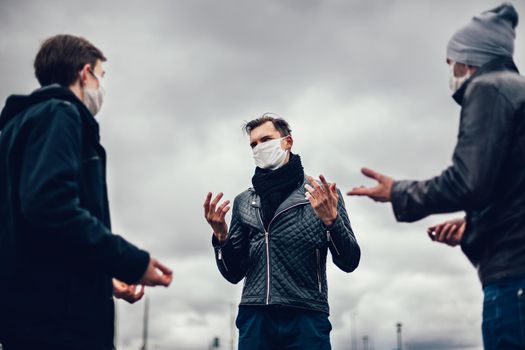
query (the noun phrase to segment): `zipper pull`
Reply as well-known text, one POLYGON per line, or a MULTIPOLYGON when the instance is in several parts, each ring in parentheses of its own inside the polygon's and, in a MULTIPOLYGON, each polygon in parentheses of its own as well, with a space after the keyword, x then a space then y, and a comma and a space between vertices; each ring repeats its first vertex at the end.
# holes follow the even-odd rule
POLYGON ((218 250, 218 260, 222 260, 222 250, 220 247, 218 250))
POLYGON ((327 230, 327 239, 328 243, 331 243, 336 252, 336 253, 339 257, 340 253, 339 250, 338 250, 336 245, 335 244, 335 243, 331 237, 330 232, 331 231, 327 230))
POLYGON ((265 242, 268 243, 269 241, 269 236, 268 232, 265 232, 265 242))

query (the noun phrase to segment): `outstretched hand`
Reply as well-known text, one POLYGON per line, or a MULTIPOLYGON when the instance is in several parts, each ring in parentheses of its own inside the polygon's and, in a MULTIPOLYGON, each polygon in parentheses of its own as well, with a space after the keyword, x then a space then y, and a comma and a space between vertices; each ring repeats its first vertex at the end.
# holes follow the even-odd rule
POLYGON ((367 188, 363 186, 355 188, 348 192, 347 195, 354 196, 366 196, 377 202, 391 202, 391 195, 394 179, 379 173, 371 169, 367 168, 363 168, 362 172, 364 175, 377 181, 378 183, 376 186, 367 188))
POLYGON ((317 181, 311 176, 307 176, 308 181, 313 185, 305 184, 306 191, 306 197, 311 204, 316 214, 323 222, 327 226, 331 226, 337 218, 338 213, 337 209, 339 197, 335 183, 329 184, 322 174, 320 178, 322 185, 319 185, 317 181))

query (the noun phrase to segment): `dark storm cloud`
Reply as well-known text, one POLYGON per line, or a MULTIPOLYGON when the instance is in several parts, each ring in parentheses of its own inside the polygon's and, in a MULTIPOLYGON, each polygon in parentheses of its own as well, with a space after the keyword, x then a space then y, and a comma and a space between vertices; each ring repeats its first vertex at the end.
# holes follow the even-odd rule
MULTIPOLYGON (((426 178, 436 175, 449 164, 457 133, 459 108, 451 101, 447 87, 448 69, 445 64, 445 47, 449 36, 475 14, 497 5, 499 1, 293 1, 219 1, 205 0, 171 1, 0 1, 0 78, 0 98, 36 89, 31 63, 40 43, 50 35, 66 32, 85 36, 101 48, 108 58, 107 101, 100 115, 103 141, 108 151, 110 195, 115 230, 174 267, 175 279, 171 289, 151 290, 151 343, 159 349, 203 349, 214 334, 226 341, 229 336, 230 304, 239 301, 241 286, 232 286, 219 276, 212 257, 209 228, 203 220, 202 203, 207 191, 223 191, 229 200, 250 185, 253 163, 247 141, 240 129, 242 122, 269 110, 287 117, 293 127, 296 153, 301 154, 307 172, 313 175, 323 173, 345 192, 353 186, 370 183, 359 174, 359 168, 365 164, 400 178, 426 178)), ((404 322, 407 349, 481 349, 480 321, 481 293, 475 272, 459 250, 432 244, 425 235, 425 227, 445 217, 433 217, 411 225, 395 223, 391 209, 363 199, 344 198, 363 253, 361 267, 350 276, 330 266, 329 275, 334 350, 349 348, 352 313, 356 313, 358 336, 372 336, 376 350, 395 347, 394 323, 404 322)), ((140 347, 142 303, 132 306, 118 303, 118 343, 123 350, 140 347)), ((523 30, 518 26, 516 47, 518 67, 523 67, 523 30)), ((515 0, 516 9, 524 16, 525 5, 515 0)))

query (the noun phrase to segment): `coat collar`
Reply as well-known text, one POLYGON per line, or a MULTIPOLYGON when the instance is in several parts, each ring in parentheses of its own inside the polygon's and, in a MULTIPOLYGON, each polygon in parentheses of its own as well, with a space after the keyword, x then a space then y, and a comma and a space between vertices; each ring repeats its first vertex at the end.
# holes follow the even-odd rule
MULTIPOLYGON (((308 200, 306 198, 306 192, 305 185, 310 184, 307 178, 306 173, 302 184, 287 197, 279 206, 276 211, 276 215, 277 214, 282 211, 294 206, 308 203, 308 200)), ((258 196, 253 188, 249 188, 252 195, 250 199, 251 203, 250 202, 251 207, 260 208, 260 197, 258 196)))
POLYGON ((29 95, 13 95, 8 98, 4 107, 0 114, 0 131, 12 120, 16 118, 25 110, 34 105, 40 103, 54 99, 65 101, 75 106, 78 111, 87 130, 92 136, 99 140, 99 125, 91 113, 86 107, 84 103, 67 87, 63 87, 57 84, 47 85, 34 91, 29 95))
POLYGON ((451 96, 461 107, 464 97, 465 93, 468 87, 472 81, 478 77, 491 72, 502 71, 511 71, 519 73, 518 69, 514 62, 511 58, 498 58, 487 63, 481 67, 451 96))

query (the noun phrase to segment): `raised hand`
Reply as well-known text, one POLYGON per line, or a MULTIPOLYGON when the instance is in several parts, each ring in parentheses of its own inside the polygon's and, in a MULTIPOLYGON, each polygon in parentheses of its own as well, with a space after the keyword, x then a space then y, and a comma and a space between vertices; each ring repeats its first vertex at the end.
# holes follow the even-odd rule
POLYGON ((466 228, 466 222, 463 218, 446 221, 442 223, 428 228, 427 232, 431 240, 446 244, 453 247, 458 245, 460 243, 466 228))
POLYGON ((373 170, 367 168, 363 168, 362 172, 364 175, 377 181, 378 183, 376 186, 367 188, 363 186, 352 189, 347 195, 354 196, 367 196, 373 200, 377 202, 390 202, 391 198, 391 193, 394 180, 391 178, 382 174, 378 173, 373 170))
POLYGON ((171 269, 165 266, 155 259, 151 257, 148 266, 142 278, 139 282, 139 284, 150 286, 159 286, 159 285, 167 287, 171 284, 173 278, 171 269))
POLYGON ((339 197, 335 183, 329 184, 328 183, 322 174, 320 178, 322 185, 319 185, 317 181, 310 176, 307 177, 308 181, 313 185, 305 184, 306 191, 306 197, 311 204, 316 214, 323 222, 327 226, 331 226, 336 219, 338 214, 337 208, 339 197))
POLYGON ((217 205, 223 196, 222 192, 217 195, 212 202, 212 193, 210 192, 207 196, 204 205, 204 209, 205 217, 209 225, 212 227, 213 233, 217 239, 221 242, 226 241, 228 234, 228 225, 226 224, 225 215, 230 209, 229 205, 231 201, 227 200, 217 207, 217 205))
POLYGON ((113 279, 113 286, 114 296, 119 299, 122 299, 126 301, 131 304, 135 303, 143 297, 145 293, 145 289, 144 285, 141 285, 139 290, 137 285, 129 285, 116 279, 113 279))

